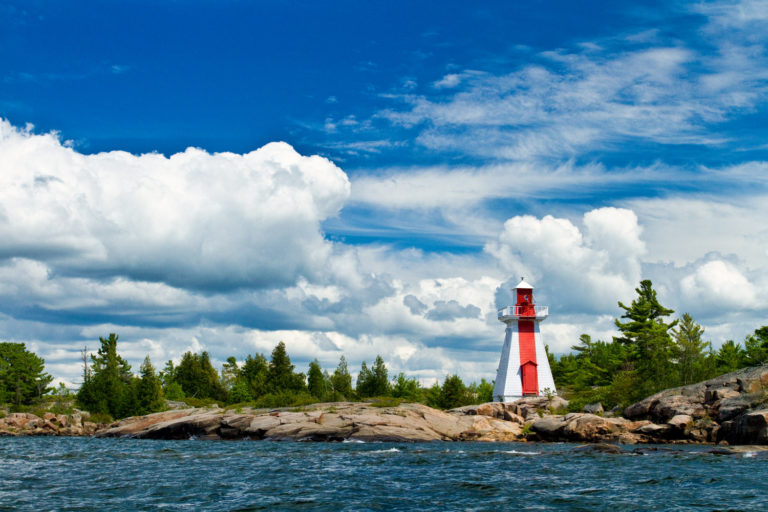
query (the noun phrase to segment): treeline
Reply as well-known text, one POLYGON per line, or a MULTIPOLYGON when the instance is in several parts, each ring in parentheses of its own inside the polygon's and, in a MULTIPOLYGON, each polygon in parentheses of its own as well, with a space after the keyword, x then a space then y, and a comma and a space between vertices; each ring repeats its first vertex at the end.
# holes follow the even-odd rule
POLYGON ((614 321, 620 335, 610 341, 592 340, 589 335, 583 334, 576 345, 572 346, 573 352, 556 359, 550 354, 550 363, 558 391, 571 401, 570 408, 576 410, 588 403, 600 402, 607 407, 626 406, 664 389, 694 383, 742 368, 768 362, 768 325, 757 329, 744 340, 743 346, 730 339, 715 352, 709 342, 703 340, 704 329, 686 313, 681 318, 671 321, 667 318, 675 312, 661 305, 650 280, 644 280, 636 290, 637 297, 630 306, 618 303, 625 313, 614 321))
POLYGON ((78 406, 93 413, 119 418, 156 412, 165 409, 165 400, 181 401, 197 406, 215 403, 226 405, 240 404, 255 407, 274 407, 303 405, 319 402, 352 401, 374 399, 386 404, 400 401, 419 402, 441 409, 491 401, 493 385, 484 379, 478 384, 466 385, 458 375, 448 375, 443 383, 424 388, 417 379, 408 377, 401 373, 391 380, 383 359, 378 355, 370 367, 363 361, 354 386, 344 355, 331 375, 323 370, 317 360, 310 362, 307 373, 296 372, 283 342, 278 343, 268 360, 263 354, 249 355, 240 364, 234 356, 227 359, 220 372, 214 367, 207 352, 184 354, 178 364, 168 361, 162 371, 156 372, 147 355, 138 375, 133 375, 129 364, 117 353, 118 335, 111 334, 106 338, 100 338, 101 348, 90 357, 91 363, 84 359, 83 384, 76 396, 78 406))

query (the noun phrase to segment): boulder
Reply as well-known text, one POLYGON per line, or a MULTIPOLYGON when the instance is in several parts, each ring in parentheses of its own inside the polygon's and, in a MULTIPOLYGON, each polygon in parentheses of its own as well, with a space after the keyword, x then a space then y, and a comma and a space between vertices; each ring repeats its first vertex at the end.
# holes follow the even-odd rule
POLYGON ((545 416, 534 420, 530 426, 530 430, 538 435, 541 439, 548 440, 558 440, 562 439, 562 432, 567 423, 563 416, 555 415, 545 416))
POLYGON ((597 403, 589 404, 585 405, 582 409, 583 412, 591 414, 600 414, 604 413, 604 409, 602 403, 598 402, 597 403))
POLYGON ((612 438, 616 434, 623 429, 620 423, 613 422, 599 416, 587 413, 573 413, 565 416, 566 425, 562 428, 562 433, 565 439, 576 441, 587 441, 594 442, 612 438))

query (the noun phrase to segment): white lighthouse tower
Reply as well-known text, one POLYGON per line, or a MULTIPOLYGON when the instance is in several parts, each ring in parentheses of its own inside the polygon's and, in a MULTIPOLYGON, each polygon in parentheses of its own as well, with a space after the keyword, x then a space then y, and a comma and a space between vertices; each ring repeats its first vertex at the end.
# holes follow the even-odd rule
POLYGON ((506 324, 506 333, 493 392, 494 401, 505 402, 513 401, 525 396, 539 396, 545 394, 545 390, 555 393, 556 389, 540 332, 539 325, 548 315, 548 306, 535 306, 533 298, 533 287, 521 277, 521 282, 513 289, 516 301, 515 305, 506 307, 498 311, 498 319, 506 324))

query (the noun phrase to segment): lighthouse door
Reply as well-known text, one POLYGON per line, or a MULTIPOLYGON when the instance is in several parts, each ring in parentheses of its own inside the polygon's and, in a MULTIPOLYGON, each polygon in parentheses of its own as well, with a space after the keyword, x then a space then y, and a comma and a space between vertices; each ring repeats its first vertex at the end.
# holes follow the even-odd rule
POLYGON ((537 367, 536 363, 532 361, 529 361, 522 365, 521 370, 522 390, 524 396, 538 396, 538 384, 537 367))

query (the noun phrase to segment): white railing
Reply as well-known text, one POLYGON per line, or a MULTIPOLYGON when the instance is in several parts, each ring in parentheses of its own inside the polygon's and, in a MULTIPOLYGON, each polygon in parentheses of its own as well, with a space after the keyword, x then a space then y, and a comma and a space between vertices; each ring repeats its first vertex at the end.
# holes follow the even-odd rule
POLYGON ((548 315, 548 306, 510 306, 498 310, 498 319, 503 320, 509 318, 519 319, 520 318, 546 318, 548 315))

